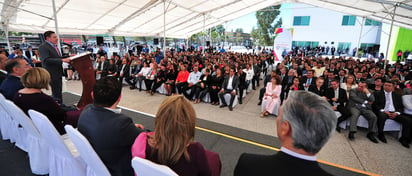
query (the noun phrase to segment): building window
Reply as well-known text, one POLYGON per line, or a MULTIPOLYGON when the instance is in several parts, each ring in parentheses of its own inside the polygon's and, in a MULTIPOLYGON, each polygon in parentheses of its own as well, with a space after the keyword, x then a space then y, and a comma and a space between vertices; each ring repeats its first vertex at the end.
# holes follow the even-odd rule
POLYGON ((295 16, 294 18, 293 25, 296 26, 308 26, 310 23, 310 16, 295 16))
POLYGON ((373 26, 371 25, 376 26, 380 26, 383 24, 381 22, 369 19, 366 19, 365 22, 365 26, 373 26))
POLYGON ((343 42, 339 42, 338 44, 338 48, 337 49, 342 51, 346 51, 348 49, 349 50, 351 46, 351 43, 343 42))
POLYGON ((292 46, 297 47, 306 47, 310 46, 308 47, 313 48, 319 46, 319 42, 317 41, 292 41, 292 46))
POLYGON ((356 21, 356 16, 350 15, 352 16, 346 15, 344 17, 343 15, 342 24, 344 26, 350 26, 348 25, 354 26, 356 21))

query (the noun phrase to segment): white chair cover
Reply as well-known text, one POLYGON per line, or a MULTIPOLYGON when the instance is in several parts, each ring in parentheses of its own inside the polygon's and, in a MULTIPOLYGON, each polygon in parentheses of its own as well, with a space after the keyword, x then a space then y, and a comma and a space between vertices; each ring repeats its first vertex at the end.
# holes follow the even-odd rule
MULTIPOLYGON (((273 109, 273 110, 271 114, 278 116, 276 115, 278 115, 278 111, 280 106, 280 103, 276 105, 273 109)), ((265 109, 267 104, 267 100, 265 99, 262 100, 261 109, 261 111, 262 113, 265 109)))
POLYGON ((138 157, 134 157, 132 160, 132 166, 137 176, 178 176, 175 172, 168 167, 164 165, 160 165, 152 162, 148 160, 138 157))
MULTIPOLYGON (((225 94, 224 97, 225 100, 227 105, 231 104, 230 103, 231 94, 230 96, 230 94, 225 94)), ((232 106, 234 108, 238 103, 238 95, 236 95, 232 106)), ((222 101, 219 96, 219 101, 220 105, 222 105, 222 101)))
POLYGON ((22 130, 24 130, 24 135, 22 138, 27 146, 27 151, 29 156, 30 166, 32 173, 39 175, 43 175, 48 174, 49 170, 48 159, 48 147, 30 118, 18 107, 10 101, 6 101, 5 105, 9 114, 13 114, 13 118, 22 126, 22 130))
MULTIPOLYGON (((402 128, 401 124, 391 119, 387 119, 385 122, 384 131, 401 131, 402 129, 402 128)), ((357 124, 357 126, 365 128, 368 128, 368 121, 361 115, 360 114, 357 124)), ((344 129, 346 129, 346 127, 350 125, 350 121, 349 119, 340 123, 339 126, 344 129)), ((342 115, 337 111, 335 111, 337 117, 339 117, 342 115)))
POLYGON ((3 107, 3 105, 2 105, 5 101, 6 100, 4 96, 0 93, 0 128, 3 141, 4 140, 12 139, 10 137, 10 132, 8 131, 12 130, 10 128, 12 121, 11 123, 11 119, 8 113, 3 107))
POLYGON ((110 176, 110 173, 93 148, 89 142, 80 132, 75 129, 70 125, 65 125, 65 129, 69 137, 75 146, 78 150, 82 159, 84 160, 87 166, 87 176, 110 176))
POLYGON ((2 106, 4 111, 8 114, 8 118, 10 119, 9 133, 11 142, 15 142, 15 145, 25 152, 27 152, 27 132, 21 127, 19 127, 19 123, 16 118, 16 115, 14 114, 10 111, 9 110, 10 103, 14 105, 14 103, 9 100, 3 100, 5 101, 1 101, 1 106, 2 106))
POLYGON ((73 144, 70 140, 64 140, 64 136, 60 136, 56 129, 46 116, 38 112, 33 110, 29 110, 29 114, 33 122, 39 131, 43 138, 49 146, 49 176, 69 176, 86 175, 86 165, 75 148, 73 144))

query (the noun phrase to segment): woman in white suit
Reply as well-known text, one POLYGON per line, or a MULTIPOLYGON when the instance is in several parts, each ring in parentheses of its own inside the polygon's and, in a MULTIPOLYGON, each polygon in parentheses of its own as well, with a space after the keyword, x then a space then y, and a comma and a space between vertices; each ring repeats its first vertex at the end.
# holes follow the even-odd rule
POLYGON ((262 112, 260 116, 261 117, 268 116, 266 115, 272 114, 276 115, 278 114, 277 109, 278 111, 281 102, 280 97, 281 91, 282 89, 280 77, 277 75, 273 76, 272 77, 271 82, 268 82, 266 86, 266 91, 264 95, 261 107, 262 108, 262 112))

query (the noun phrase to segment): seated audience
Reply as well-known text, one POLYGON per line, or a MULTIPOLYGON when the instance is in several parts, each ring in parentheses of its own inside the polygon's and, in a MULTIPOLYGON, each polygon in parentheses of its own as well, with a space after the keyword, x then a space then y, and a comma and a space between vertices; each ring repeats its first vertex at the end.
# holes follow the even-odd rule
POLYGON ((409 144, 411 141, 411 133, 412 119, 404 115, 403 114, 404 109, 401 95, 394 92, 394 83, 390 81, 386 81, 383 87, 384 91, 378 91, 374 93, 375 99, 373 106, 374 111, 377 117, 378 117, 377 121, 378 129, 378 139, 383 142, 387 143, 383 130, 387 119, 391 119, 396 121, 402 124, 402 136, 399 140, 403 147, 409 148, 409 144))
POLYGON ((339 124, 349 118, 351 115, 350 111, 346 108, 346 104, 348 100, 347 94, 346 91, 339 86, 339 80, 336 79, 331 82, 331 88, 328 88, 325 92, 325 96, 328 101, 332 107, 333 110, 336 111, 340 112, 341 116, 338 118, 337 122, 336 131, 340 132, 342 130, 339 126, 339 124))
POLYGON ((200 102, 203 98, 209 91, 209 89, 211 86, 212 80, 212 76, 210 76, 210 71, 207 67, 203 75, 200 77, 199 82, 199 89, 195 89, 197 90, 195 93, 195 99, 194 103, 200 103, 200 102))
POLYGON ((288 96, 291 92, 300 90, 304 90, 304 87, 300 84, 298 76, 297 78, 296 76, 293 80, 293 84, 290 85, 285 89, 284 94, 284 100, 286 100, 288 96))
POLYGON ((350 89, 354 89, 358 87, 358 85, 355 81, 355 77, 352 75, 348 75, 346 79, 342 85, 341 86, 342 90, 343 88, 347 93, 348 98, 349 96, 349 92, 352 90, 350 89))
POLYGON ((195 95, 195 92, 199 91, 200 87, 199 86, 199 80, 202 74, 199 70, 199 67, 194 65, 193 70, 189 75, 189 76, 187 80, 187 85, 186 89, 183 90, 183 94, 188 100, 192 100, 194 95, 195 95), (187 90, 190 90, 190 92, 188 95, 187 90))
POLYGON ((0 54, 0 86, 1 84, 2 83, 5 78, 6 80, 7 74, 7 72, 5 70, 5 65, 7 60, 7 56, 6 56, 2 54, 0 54))
POLYGON ((235 99, 236 95, 236 91, 238 87, 239 83, 239 78, 235 74, 235 70, 234 68, 230 68, 230 71, 228 76, 226 76, 223 82, 221 90, 219 92, 219 98, 220 98, 222 105, 221 103, 220 108, 222 108, 228 106, 229 110, 232 111, 233 109, 233 103, 235 99), (224 97, 225 94, 230 94, 231 98, 230 99, 229 105, 227 105, 227 103, 224 97))
POLYGON ((213 163, 215 165, 220 163, 220 158, 213 161, 208 161, 208 153, 199 142, 194 142, 196 119, 196 113, 189 101, 179 94, 165 99, 160 106, 155 118, 155 123, 154 132, 146 133, 141 133, 136 139, 131 149, 133 157, 138 157, 145 158, 159 164, 168 166, 180 176, 189 176, 200 175, 205 176, 212 175, 212 170, 215 169, 220 170, 220 167, 213 168, 209 163, 213 163))
POLYGON ((274 114, 276 115, 279 113, 277 112, 273 112, 275 109, 275 111, 278 110, 279 107, 281 102, 280 100, 280 96, 282 89, 280 78, 278 75, 274 75, 276 76, 273 76, 271 82, 267 83, 266 87, 266 91, 264 96, 262 106, 265 106, 263 107, 263 111, 260 116, 261 118, 270 114, 274 114))
POLYGON ((186 66, 184 65, 180 65, 180 71, 179 71, 175 82, 175 86, 176 86, 178 90, 178 94, 182 94, 187 88, 188 84, 187 81, 189 77, 189 73, 186 69, 186 66))
POLYGON ((310 85, 308 91, 312 92, 320 96, 324 96, 325 94, 325 87, 323 86, 324 84, 324 78, 320 77, 316 79, 316 81, 315 85, 310 85))
POLYGON ((311 175, 321 176, 331 175, 322 169, 316 160, 316 155, 326 143, 333 133, 336 123, 335 113, 326 100, 312 93, 304 91, 298 91, 290 94, 288 99, 283 104, 280 110, 277 119, 277 134, 282 144, 280 151, 276 154, 272 155, 242 154, 239 159, 234 172, 235 176, 243 176, 257 175, 261 176, 270 175, 290 176, 311 175))
POLYGON ((351 89, 349 95, 349 101, 347 106, 351 113, 350 122, 350 129, 348 137, 351 140, 355 140, 354 135, 357 130, 357 124, 359 116, 362 115, 367 119, 369 124, 368 129, 367 138, 374 143, 378 143, 375 137, 376 129, 377 119, 376 115, 372 112, 372 104, 375 100, 374 96, 371 91, 367 87, 367 83, 362 79, 356 89, 351 89))
POLYGON ((49 119, 56 129, 60 134, 65 134, 64 125, 69 124, 76 128, 77 126, 78 119, 81 111, 73 109, 67 111, 60 107, 60 105, 50 96, 43 93, 41 89, 49 90, 50 76, 49 72, 43 68, 39 67, 35 67, 26 71, 26 73, 21 77, 21 81, 24 87, 24 88, 19 90, 15 95, 13 100, 15 104, 27 114, 29 109, 33 109, 45 115, 49 119))
POLYGON ((109 171, 112 176, 133 176, 134 174, 131 164, 132 157, 130 149, 135 139, 142 131, 143 127, 142 125, 134 124, 131 118, 121 114, 121 109, 115 109, 120 100, 122 87, 115 77, 105 77, 103 79, 97 80, 93 88, 92 94, 93 100, 93 104, 86 106, 80 116, 78 123, 78 129, 88 140, 109 171))
POLYGON ((4 96, 6 98, 9 100, 13 100, 14 95, 16 94, 18 90, 24 88, 24 87, 20 81, 20 77, 28 70, 32 68, 31 67, 24 59, 17 58, 15 59, 10 59, 6 62, 5 67, 6 72, 8 73, 7 77, 3 81, 0 86, 0 91, 4 96))
POLYGON ((224 79, 221 69, 217 69, 214 76, 213 76, 211 85, 212 85, 209 91, 210 92, 211 104, 214 105, 219 105, 219 101, 218 92, 221 90, 224 79))

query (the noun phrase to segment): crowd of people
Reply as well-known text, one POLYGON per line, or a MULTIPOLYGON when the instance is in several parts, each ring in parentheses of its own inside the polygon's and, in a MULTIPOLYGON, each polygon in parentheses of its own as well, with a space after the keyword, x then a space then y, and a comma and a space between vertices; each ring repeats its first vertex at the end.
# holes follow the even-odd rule
POLYGON ((297 162, 300 169, 295 169, 296 174, 307 171, 321 175, 327 175, 316 162, 315 156, 330 137, 333 130, 341 132, 340 123, 346 120, 350 121, 348 138, 354 141, 357 128, 357 122, 360 115, 368 120, 368 129, 367 138, 374 143, 387 142, 384 134, 385 120, 390 119, 402 124, 402 136, 399 140, 402 146, 409 148, 412 134, 412 101, 411 94, 412 64, 398 62, 390 64, 382 60, 378 62, 370 60, 361 61, 353 58, 338 57, 286 56, 282 62, 275 62, 271 53, 247 54, 227 52, 178 51, 153 51, 144 50, 136 55, 127 53, 123 56, 115 54, 108 58, 106 52, 97 52, 94 67, 97 80, 93 90, 93 103, 82 110, 78 110, 61 106, 61 89, 53 79, 53 68, 62 73, 61 64, 67 60, 61 59, 61 53, 53 48, 52 32, 47 38, 49 42, 44 44, 40 53, 42 68, 31 65, 26 59, 19 57, 8 58, 0 53, 0 76, 4 77, 0 86, 0 92, 26 112, 30 109, 34 109, 46 115, 61 134, 65 133, 63 126, 67 124, 77 126, 79 131, 87 138, 112 175, 134 175, 130 162, 133 156, 142 157, 167 166, 180 175, 218 175, 220 171, 220 160, 217 154, 206 150, 200 143, 194 142, 194 135, 196 121, 195 112, 190 102, 199 103, 209 94, 211 104, 227 107, 232 111, 235 98, 242 104, 243 94, 250 86, 252 91, 257 89, 262 78, 264 83, 260 91, 258 106, 262 108, 261 118, 273 113, 277 118, 277 131, 282 144, 281 152, 272 156, 245 154, 241 156, 236 167, 235 175, 282 173, 287 166, 281 167, 283 161, 297 162), (154 132, 144 129, 143 125, 133 123, 131 119, 121 113, 117 106, 121 98, 122 84, 127 84, 133 89, 145 90, 153 96, 162 85, 167 97, 161 105, 156 115, 154 132), (51 97, 42 93, 41 89, 47 89, 49 84, 56 88, 51 97), (230 95, 230 102, 223 101, 225 94, 230 95), (274 163, 279 163, 279 167, 268 167, 274 163), (334 111, 339 112, 340 116, 336 120, 334 111))

